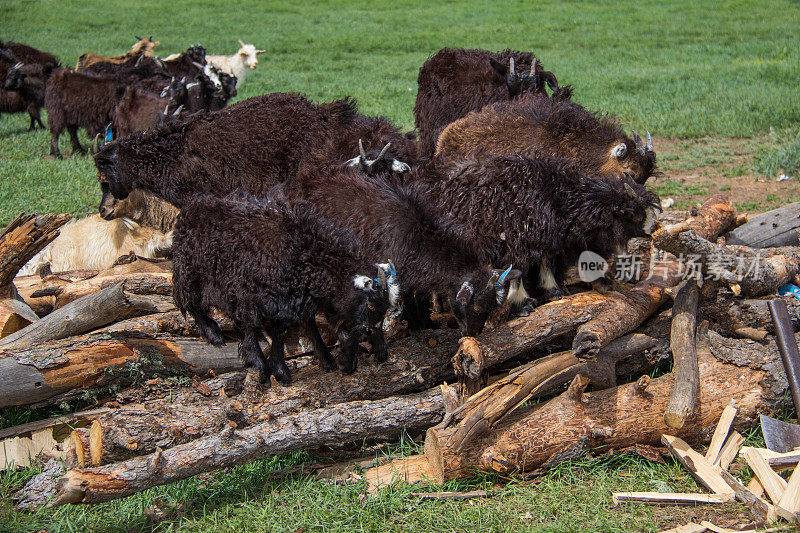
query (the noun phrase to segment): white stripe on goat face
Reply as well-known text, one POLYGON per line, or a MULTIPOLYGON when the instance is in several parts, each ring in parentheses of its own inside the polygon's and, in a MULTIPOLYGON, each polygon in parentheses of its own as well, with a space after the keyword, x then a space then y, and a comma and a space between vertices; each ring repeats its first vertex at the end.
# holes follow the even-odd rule
POLYGON ((382 263, 374 265, 381 269, 386 273, 387 279, 387 285, 389 296, 390 307, 396 307, 400 297, 400 284, 397 275, 390 275, 391 269, 389 263, 382 263))
POLYGON ((362 275, 355 275, 353 278, 353 283, 355 288, 364 291, 370 292, 374 290, 374 281, 370 278, 366 276, 362 275))

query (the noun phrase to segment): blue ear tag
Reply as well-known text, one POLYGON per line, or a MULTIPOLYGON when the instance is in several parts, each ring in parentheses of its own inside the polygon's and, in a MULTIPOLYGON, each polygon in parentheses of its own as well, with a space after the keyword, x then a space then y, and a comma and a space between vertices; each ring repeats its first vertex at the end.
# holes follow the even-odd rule
POLYGON ((108 143, 109 142, 113 140, 113 132, 111 124, 109 124, 106 128, 105 135, 105 139, 108 143))
POLYGON ((380 285, 379 279, 376 277, 377 278, 374 278, 376 288, 377 287, 381 286, 380 285))
POLYGON ((389 261, 390 275, 395 276, 396 276, 396 272, 392 263, 390 262, 389 261))

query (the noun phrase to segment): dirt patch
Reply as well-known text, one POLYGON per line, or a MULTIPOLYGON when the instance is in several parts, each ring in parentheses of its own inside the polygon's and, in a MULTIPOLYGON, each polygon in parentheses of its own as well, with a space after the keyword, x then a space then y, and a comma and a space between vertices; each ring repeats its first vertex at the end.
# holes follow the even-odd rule
POLYGON ((720 192, 729 194, 740 211, 748 213, 764 212, 792 202, 800 201, 800 180, 797 176, 785 181, 779 181, 774 177, 768 178, 755 171, 754 158, 759 148, 772 144, 767 136, 746 139, 709 137, 694 139, 653 139, 658 158, 658 165, 662 175, 647 182, 663 199, 672 198, 676 201, 674 208, 684 209, 701 202, 710 195, 720 192))

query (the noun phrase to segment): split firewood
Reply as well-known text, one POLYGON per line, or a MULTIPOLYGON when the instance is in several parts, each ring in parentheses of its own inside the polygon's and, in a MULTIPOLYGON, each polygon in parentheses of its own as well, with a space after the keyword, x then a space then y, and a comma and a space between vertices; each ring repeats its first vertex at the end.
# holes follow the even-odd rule
POLYGON ((774 504, 778 504, 783 496, 787 486, 787 482, 771 469, 760 453, 750 447, 742 453, 748 465, 755 474, 761 484, 764 488, 766 493, 774 504))
MULTIPOLYGON (((515 470, 529 472, 540 467, 545 468, 566 458, 582 456, 593 448, 623 448, 636 444, 657 444, 663 434, 673 432, 665 423, 663 415, 667 399, 674 382, 672 374, 652 379, 642 395, 635 383, 575 396, 565 393, 543 405, 520 407, 498 423, 491 432, 470 442, 456 453, 451 444, 455 430, 431 428, 426 434, 425 451, 438 482, 470 475, 475 469, 505 473, 515 470)), ((783 399, 786 384, 774 373, 782 371, 781 359, 773 340, 767 346, 747 340, 725 338, 709 332, 710 354, 701 355, 699 366, 702 384, 698 411, 676 434, 689 442, 698 442, 708 437, 706 432, 719 418, 731 399, 736 399, 740 415, 739 424, 753 423, 757 413, 777 407, 783 399)))
POLYGON ((82 334, 135 314, 148 314, 168 311, 175 308, 171 296, 154 300, 147 296, 138 296, 125 289, 128 281, 123 281, 72 302, 21 330, 0 340, 0 349, 22 349, 36 344, 82 334))
MULTIPOLYGON (((403 429, 418 430, 441 421, 444 411, 440 388, 436 387, 424 393, 372 401, 360 401, 309 411, 265 422, 241 431, 230 428, 218 434, 148 455, 105 466, 71 469, 55 483, 57 492, 50 506, 56 506, 68 503, 97 503, 125 497, 152 487, 169 483, 198 474, 255 460, 286 452, 369 439, 396 437, 403 429)), ((20 497, 26 493, 23 487, 20 497)))
POLYGON ((776 510, 779 515, 792 523, 800 521, 800 468, 795 468, 788 481, 786 489, 782 498, 776 505, 776 510))
POLYGON ((665 421, 671 428, 680 429, 697 408, 697 404, 700 388, 697 347, 696 342, 696 314, 700 288, 697 282, 693 279, 688 279, 681 285, 676 296, 673 308, 673 318, 670 336, 670 343, 674 361, 672 373, 675 379, 675 383, 670 395, 665 412, 665 421))
POLYGON ((690 473, 697 481, 708 489, 718 494, 731 494, 733 491, 723 479, 716 468, 700 454, 694 450, 684 441, 677 437, 667 435, 663 435, 661 441, 668 448, 671 453, 690 473))
POLYGON ((633 492, 627 492, 625 493, 612 493, 612 499, 614 504, 625 503, 639 503, 661 505, 695 505, 721 503, 731 502, 734 498, 734 493, 718 494, 686 493, 633 492))
POLYGON ((413 484, 420 481, 429 481, 433 479, 428 461, 425 455, 414 455, 393 460, 383 465, 371 468, 364 472, 363 478, 367 483, 367 493, 373 495, 377 493, 379 489, 393 485, 399 482, 403 482, 409 484, 413 484))
POLYGON ((753 513, 757 517, 770 523, 777 520, 777 514, 774 506, 768 502, 761 498, 761 494, 755 493, 749 487, 746 487, 736 478, 726 470, 722 469, 719 473, 723 479, 735 493, 738 500, 748 506, 753 513))
POLYGON ((743 436, 738 431, 732 431, 730 435, 726 440, 716 459, 713 464, 726 471, 738 454, 741 447, 745 440, 743 436))
POLYGON ((714 464, 719 462, 720 453, 726 441, 726 438, 737 412, 734 399, 729 405, 725 407, 713 434, 711 442, 705 456, 708 461, 714 464))

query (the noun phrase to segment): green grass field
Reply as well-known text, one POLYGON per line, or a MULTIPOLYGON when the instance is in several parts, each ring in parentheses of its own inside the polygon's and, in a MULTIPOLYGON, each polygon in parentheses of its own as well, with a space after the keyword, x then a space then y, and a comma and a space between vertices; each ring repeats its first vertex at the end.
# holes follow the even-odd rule
MULTIPOLYGON (((657 139, 679 139, 661 161, 668 179, 655 184, 661 194, 705 195, 712 190, 707 168, 726 165, 722 178, 800 171, 799 104, 800 70, 800 3, 795 1, 702 3, 689 1, 488 2, 253 2, 206 5, 198 0, 99 2, 9 0, 0 5, 0 38, 27 43, 58 55, 64 65, 73 65, 82 52, 116 55, 131 47, 135 34, 152 35, 162 43, 155 53, 162 57, 200 41, 210 53, 233 53, 238 38, 264 49, 259 68, 244 81, 237 100, 272 91, 300 91, 319 101, 350 95, 357 98, 364 113, 386 115, 406 129, 412 129, 417 70, 424 61, 443 46, 533 50, 547 68, 575 88, 575 99, 589 108, 617 115, 626 129, 650 130, 657 139), (757 156, 753 161, 742 160, 736 139, 748 138, 742 143, 757 156), (699 183, 676 178, 698 169, 699 183)), ((447 486, 451 489, 491 488, 492 498, 468 502, 420 502, 409 493, 426 487, 398 487, 373 500, 360 500, 363 484, 333 486, 300 474, 277 476, 273 472, 311 459, 307 454, 272 459, 160 488, 120 501, 93 507, 68 507, 29 514, 12 512, 8 496, 34 473, 29 471, 0 474, 0 531, 411 531, 656 531, 694 519, 744 514, 744 507, 673 509, 625 506, 612 510, 610 491, 657 490, 665 483, 676 490, 699 490, 686 472, 672 462, 662 466, 631 457, 568 463, 532 484, 484 476, 447 486), (144 513, 156 498, 180 507, 162 521, 153 521, 144 513)), ((27 133, 27 115, 3 116, 0 120, 0 225, 22 211, 89 213, 100 198, 90 157, 48 161, 49 135, 42 131, 27 133)), ((410 454, 414 445, 406 442, 398 451, 410 454)), ((719 183, 718 190, 731 190, 731 184, 719 183)), ((70 149, 64 134, 61 151, 70 149)))

